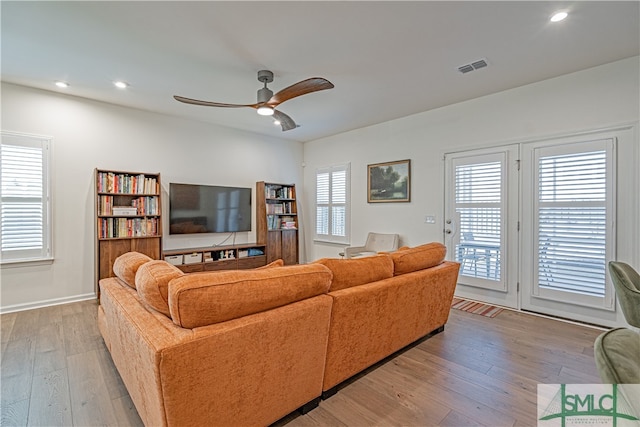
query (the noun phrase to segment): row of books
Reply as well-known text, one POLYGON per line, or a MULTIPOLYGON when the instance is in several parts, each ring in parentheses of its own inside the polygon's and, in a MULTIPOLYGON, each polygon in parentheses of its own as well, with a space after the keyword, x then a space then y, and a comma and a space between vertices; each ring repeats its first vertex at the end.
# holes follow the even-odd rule
POLYGON ((285 202, 281 203, 267 203, 266 208, 267 214, 289 214, 296 213, 293 210, 293 202, 285 202))
POLYGON ((98 172, 97 180, 98 192, 105 193, 132 194, 158 194, 159 190, 157 181, 155 177, 147 177, 143 174, 135 175, 123 174, 119 174, 112 172, 98 172))
POLYGON ((142 196, 131 200, 131 209, 121 209, 123 206, 114 206, 114 196, 100 195, 98 198, 98 215, 121 215, 125 216, 146 215, 159 215, 158 197, 142 196))
POLYGON ((98 238, 118 238, 155 236, 159 235, 159 218, 135 218, 131 219, 123 218, 100 218, 98 221, 98 238))
POLYGON ((277 199, 275 198, 284 199, 294 199, 294 187, 276 187, 266 186, 265 189, 265 194, 266 198, 277 199))
POLYGON ((294 217, 287 216, 267 215, 267 226, 269 230, 288 229, 297 229, 296 223, 294 217))

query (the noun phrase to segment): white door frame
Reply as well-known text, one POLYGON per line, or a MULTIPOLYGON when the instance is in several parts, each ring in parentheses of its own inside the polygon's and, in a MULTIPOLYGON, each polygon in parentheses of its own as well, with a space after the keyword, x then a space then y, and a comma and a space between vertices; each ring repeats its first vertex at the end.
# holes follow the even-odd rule
POLYGON ((519 163, 519 144, 513 144, 506 146, 465 151, 445 154, 445 216, 444 241, 447 248, 447 259, 456 261, 456 249, 459 249, 460 235, 458 228, 459 219, 457 213, 455 197, 455 165, 460 165, 500 161, 501 165, 502 197, 501 204, 501 230, 499 264, 499 277, 484 278, 459 275, 456 296, 508 307, 519 309, 518 283, 519 247, 518 230, 519 224, 518 211, 519 201, 518 197, 519 181, 518 173, 519 163))

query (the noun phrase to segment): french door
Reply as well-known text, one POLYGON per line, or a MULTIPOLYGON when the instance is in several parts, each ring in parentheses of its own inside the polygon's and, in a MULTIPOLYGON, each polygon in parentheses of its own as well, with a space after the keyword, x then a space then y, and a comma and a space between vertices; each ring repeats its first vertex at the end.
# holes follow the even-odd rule
POLYGON ((449 259, 461 263, 456 295, 490 303, 593 323, 615 320, 615 294, 608 275, 607 263, 615 258, 615 148, 616 134, 612 132, 595 132, 590 134, 559 138, 481 150, 473 150, 445 155, 445 218, 444 237, 449 259))
POLYGON ((615 137, 608 135, 594 135, 586 137, 567 138, 523 145, 522 167, 523 173, 522 202, 522 218, 525 225, 522 231, 523 262, 522 267, 522 309, 595 323, 599 320, 615 319, 615 294, 608 275, 607 263, 615 258, 615 157, 614 153, 615 137))
POLYGON ((517 221, 508 220, 518 216, 518 145, 512 145, 493 149, 467 151, 462 153, 453 153, 445 155, 445 243, 447 247, 448 259, 458 261, 461 265, 456 295, 510 307, 518 308, 517 287, 517 272, 518 250, 517 221))

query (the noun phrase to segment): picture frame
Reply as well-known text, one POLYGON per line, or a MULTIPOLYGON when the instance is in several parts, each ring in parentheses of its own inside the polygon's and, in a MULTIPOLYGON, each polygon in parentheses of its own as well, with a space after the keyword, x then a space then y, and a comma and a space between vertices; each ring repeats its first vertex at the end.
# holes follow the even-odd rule
POLYGON ((405 202, 410 202, 411 185, 410 181, 411 177, 411 163, 410 159, 373 164, 368 164, 367 193, 367 203, 374 203, 405 202))

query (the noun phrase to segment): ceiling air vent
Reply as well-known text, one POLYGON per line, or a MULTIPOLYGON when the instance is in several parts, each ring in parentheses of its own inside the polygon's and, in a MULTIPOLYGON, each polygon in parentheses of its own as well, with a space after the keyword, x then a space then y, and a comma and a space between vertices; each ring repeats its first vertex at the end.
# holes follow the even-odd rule
POLYGON ((488 63, 487 65, 486 59, 481 59, 468 64, 462 65, 457 68, 459 72, 464 74, 482 68, 487 67, 488 63))

